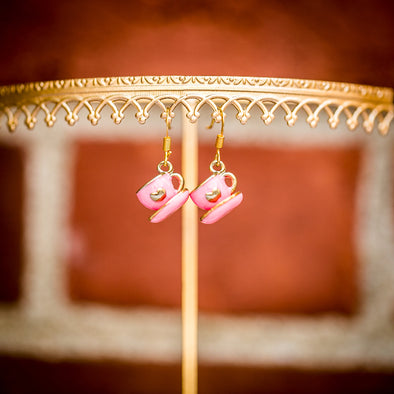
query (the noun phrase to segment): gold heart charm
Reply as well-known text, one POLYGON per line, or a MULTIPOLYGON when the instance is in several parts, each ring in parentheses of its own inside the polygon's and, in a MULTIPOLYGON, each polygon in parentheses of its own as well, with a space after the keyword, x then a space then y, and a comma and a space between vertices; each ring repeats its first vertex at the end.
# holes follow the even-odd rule
POLYGON ((159 188, 157 191, 150 194, 150 198, 154 201, 162 201, 166 196, 166 192, 163 188, 159 188))
POLYGON ((206 199, 210 202, 216 202, 221 196, 221 191, 217 189, 212 190, 212 191, 205 194, 206 199))

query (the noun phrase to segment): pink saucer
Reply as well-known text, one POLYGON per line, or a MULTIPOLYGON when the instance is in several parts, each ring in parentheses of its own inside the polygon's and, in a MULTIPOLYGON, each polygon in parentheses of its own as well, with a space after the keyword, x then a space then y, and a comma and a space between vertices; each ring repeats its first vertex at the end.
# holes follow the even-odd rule
POLYGON ((168 201, 158 210, 148 219, 153 223, 158 223, 164 220, 182 206, 187 200, 189 196, 189 190, 185 189, 178 193, 168 201))
POLYGON ((200 219, 202 223, 206 224, 210 224, 214 223, 226 215, 235 208, 242 202, 243 198, 243 194, 240 192, 236 192, 216 205, 204 214, 200 219))

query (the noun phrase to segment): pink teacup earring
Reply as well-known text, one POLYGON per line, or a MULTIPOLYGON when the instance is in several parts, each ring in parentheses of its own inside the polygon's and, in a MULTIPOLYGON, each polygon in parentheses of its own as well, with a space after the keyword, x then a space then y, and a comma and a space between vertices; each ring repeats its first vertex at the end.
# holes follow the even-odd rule
POLYGON ((152 223, 156 223, 160 222, 172 214, 184 204, 188 198, 190 192, 184 186, 184 178, 179 174, 173 172, 173 165, 168 160, 170 153, 171 137, 167 134, 170 127, 170 114, 167 108, 166 115, 166 135, 163 139, 164 160, 159 163, 157 167, 159 174, 144 185, 137 191, 137 197, 142 204, 148 208, 156 211, 149 219, 152 223), (178 181, 178 185, 176 188, 172 182, 175 177, 178 181))
MULTIPOLYGON (((202 223, 209 224, 214 223, 226 215, 241 203, 243 199, 243 193, 235 191, 237 184, 237 180, 234 174, 226 172, 224 163, 221 161, 220 150, 223 146, 224 138, 223 132, 224 126, 224 114, 220 109, 222 123, 221 128, 221 132, 217 136, 215 145, 216 149, 215 159, 210 163, 210 170, 212 175, 203 182, 195 189, 190 193, 190 197, 196 205, 202 209, 207 211, 200 219, 202 223)), ((210 127, 210 129, 213 125, 213 121, 210 127)))

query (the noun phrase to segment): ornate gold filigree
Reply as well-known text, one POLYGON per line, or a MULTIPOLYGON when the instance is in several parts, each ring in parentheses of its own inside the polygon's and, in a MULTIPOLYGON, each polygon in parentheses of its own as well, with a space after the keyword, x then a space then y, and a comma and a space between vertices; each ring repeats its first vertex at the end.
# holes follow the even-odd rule
POLYGON ((76 79, 29 83, 0 87, 0 117, 5 114, 9 131, 15 130, 20 118, 24 116, 24 122, 29 128, 33 128, 37 122, 37 113, 44 112, 47 126, 53 126, 61 110, 65 110, 65 120, 70 126, 78 121, 81 108, 87 109, 89 121, 94 125, 100 120, 103 107, 109 107, 112 111, 111 117, 117 125, 125 118, 125 112, 130 106, 136 110, 135 116, 140 123, 145 123, 153 106, 158 106, 162 111, 162 117, 175 117, 174 110, 179 106, 184 106, 191 123, 198 120, 202 106, 210 107, 212 118, 219 123, 221 119, 221 111, 225 112, 228 107, 234 107, 237 111, 236 118, 244 125, 251 116, 250 112, 254 107, 260 110, 262 120, 267 126, 282 111, 288 126, 294 126, 301 111, 305 112, 307 123, 312 127, 316 127, 322 113, 326 114, 329 127, 334 128, 338 126, 342 115, 346 116, 346 124, 350 130, 354 130, 360 123, 366 132, 371 132, 376 124, 381 134, 386 134, 393 118, 393 89, 361 85, 332 82, 290 79, 239 77, 177 76, 147 76, 145 77, 120 77, 85 79, 76 79))

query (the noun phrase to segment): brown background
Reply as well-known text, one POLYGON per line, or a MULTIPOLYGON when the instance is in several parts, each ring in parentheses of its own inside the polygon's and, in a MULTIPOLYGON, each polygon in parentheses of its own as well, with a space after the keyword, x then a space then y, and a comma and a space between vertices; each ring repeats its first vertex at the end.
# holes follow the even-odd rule
MULTIPOLYGON (((101 76, 173 74, 184 75, 242 75, 288 77, 346 81, 394 87, 394 30, 392 1, 287 1, 275 2, 247 0, 166 2, 162 1, 45 1, 3 1, 0 11, 0 84, 40 80, 101 76)), ((200 302, 203 310, 227 313, 308 313, 335 312, 354 314, 358 309, 357 258, 353 244, 353 202, 363 154, 358 148, 290 150, 233 148, 226 149, 227 167, 237 174, 240 188, 248 197, 243 205, 219 225, 224 235, 218 241, 215 229, 208 228, 201 233, 200 302), (258 186, 249 176, 248 160, 265 169, 266 175, 258 186), (261 211, 258 196, 262 193, 267 197, 261 211), (260 215, 262 226, 252 219, 257 210, 260 215), (242 254, 236 247, 246 245, 242 254)), ((179 213, 163 225, 169 235, 161 240, 167 260, 157 267, 157 249, 151 247, 161 230, 146 223, 147 211, 137 205, 133 192, 149 178, 157 160, 157 144, 146 144, 139 165, 139 177, 129 177, 122 169, 128 169, 131 157, 141 154, 141 146, 133 144, 102 144, 81 140, 77 145, 77 165, 75 175, 75 207, 70 220, 72 231, 68 276, 70 295, 75 302, 88 301, 124 305, 179 306, 179 246, 174 246, 179 233, 179 213), (142 243, 149 253, 147 262, 136 256, 135 246, 142 243), (93 171, 103 165, 107 171, 93 171), (126 234, 135 234, 132 243, 126 234)), ((118 365, 74 362, 55 364, 4 356, 1 360, 0 391, 8 393, 52 392, 53 387, 70 387, 72 392, 130 392, 134 393, 179 392, 179 366, 168 367, 145 364, 118 365)), ((390 392, 393 386, 392 375, 357 372, 337 374, 327 371, 298 371, 218 367, 202 367, 202 392, 251 393, 276 392, 330 392, 390 392)), ((22 154, 16 148, 0 149, 1 226, 0 295, 2 303, 18 300, 21 266, 22 154)), ((212 148, 201 146, 201 174, 205 174, 212 148)))
POLYGON ((0 84, 36 80, 78 77, 129 75, 236 75, 269 76, 334 80, 394 86, 393 43, 393 6, 391 0, 357 1, 332 0, 328 2, 306 0, 273 2, 253 0, 203 1, 161 1, 157 0, 135 1, 36 1, 3 1, 0 16, 0 49, 2 53, 0 84))

